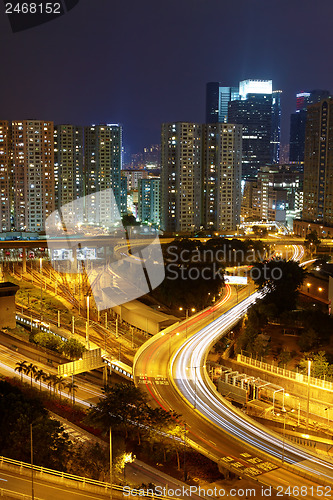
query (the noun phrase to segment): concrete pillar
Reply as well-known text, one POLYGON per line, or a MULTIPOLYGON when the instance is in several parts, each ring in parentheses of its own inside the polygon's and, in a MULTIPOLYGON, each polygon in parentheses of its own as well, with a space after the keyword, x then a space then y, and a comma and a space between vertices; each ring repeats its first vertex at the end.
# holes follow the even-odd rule
POLYGON ((77 248, 74 247, 72 251, 73 251, 74 267, 74 272, 76 273, 78 269, 78 265, 77 252, 77 248))
POLYGON ((26 273, 26 261, 27 257, 26 252, 26 248, 23 248, 22 251, 22 257, 23 269, 23 273, 26 273))

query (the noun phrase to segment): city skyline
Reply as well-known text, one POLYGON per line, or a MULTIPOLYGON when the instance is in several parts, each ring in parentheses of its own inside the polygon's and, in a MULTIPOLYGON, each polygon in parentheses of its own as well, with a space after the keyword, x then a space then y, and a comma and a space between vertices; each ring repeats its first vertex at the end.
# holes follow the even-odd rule
MULTIPOLYGON (((81 0, 77 7, 60 19, 24 32, 12 34, 7 17, 3 14, 0 18, 2 56, 11 78, 3 80, 0 84, 2 95, 12 97, 2 101, 2 114, 9 120, 34 117, 44 120, 81 125, 96 123, 120 122, 125 129, 124 144, 134 152, 141 150, 144 145, 158 142, 161 123, 175 121, 204 122, 205 84, 210 81, 234 82, 249 78, 273 79, 276 88, 283 90, 282 103, 282 144, 287 144, 289 135, 289 116, 294 110, 294 95, 305 88, 330 88, 333 77, 327 70, 322 49, 327 44, 329 15, 323 19, 319 10, 313 10, 309 1, 286 6, 284 11, 260 2, 254 7, 243 0, 237 9, 214 0, 209 4, 198 1, 194 4, 185 0, 157 6, 151 0, 140 6, 131 1, 123 5, 109 5, 99 1, 92 9, 88 0, 81 0), (308 38, 306 26, 310 23, 321 27, 316 37, 308 38), (225 18, 223 38, 215 35, 222 11, 225 18), (191 54, 184 59, 182 55, 188 38, 192 44, 191 54), (98 53, 101 63, 96 65, 94 55, 98 53), (11 49, 11 58, 5 50, 9 45, 11 49), (43 64, 34 65, 33 60, 41 60, 43 64), (22 76, 26 82, 22 93, 22 76), (198 57, 204 51, 205 58, 198 57), (97 36, 89 35, 96 30, 97 36)), ((322 7, 327 12, 333 8, 326 0, 322 7)))

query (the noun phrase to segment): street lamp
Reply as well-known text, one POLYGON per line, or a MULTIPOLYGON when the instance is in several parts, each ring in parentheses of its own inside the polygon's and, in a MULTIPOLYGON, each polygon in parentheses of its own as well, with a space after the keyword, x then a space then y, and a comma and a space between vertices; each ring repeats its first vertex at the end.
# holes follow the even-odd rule
POLYGON ((275 416, 275 393, 283 391, 283 409, 284 407, 284 388, 280 388, 280 389, 273 391, 273 413, 275 416))
POLYGON ((86 298, 87 300, 87 312, 86 329, 86 346, 89 350, 89 306, 90 298, 88 294, 86 298))
POLYGON ((311 283, 307 283, 307 292, 309 295, 310 291, 311 283))
POLYGON ((308 430, 309 422, 309 413, 310 395, 310 386, 311 368, 311 361, 312 360, 308 359, 308 379, 307 398, 307 415, 306 426, 306 430, 308 430))

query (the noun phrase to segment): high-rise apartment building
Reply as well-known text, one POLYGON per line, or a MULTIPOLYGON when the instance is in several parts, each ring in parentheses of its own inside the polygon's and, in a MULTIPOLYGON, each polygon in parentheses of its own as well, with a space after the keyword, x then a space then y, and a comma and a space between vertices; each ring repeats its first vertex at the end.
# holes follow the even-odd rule
POLYGON ((290 137, 289 162, 301 164, 304 162, 305 138, 306 121, 307 113, 307 106, 317 103, 329 97, 329 90, 312 90, 314 91, 301 92, 296 95, 296 113, 291 114, 290 123, 290 137))
POLYGON ((113 212, 112 199, 114 199, 119 211, 121 210, 121 177, 122 155, 122 127, 117 124, 106 124, 104 125, 94 125, 84 128, 84 134, 85 150, 84 154, 85 164, 85 189, 84 194, 87 196, 92 195, 89 199, 89 210, 87 207, 85 215, 88 222, 107 226, 112 225, 113 212), (98 197, 93 196, 96 192, 100 192, 98 197), (111 199, 111 193, 110 188, 114 198, 111 199), (98 203, 93 201, 98 199, 98 203))
POLYGON ((192 232, 200 229, 202 205, 202 126, 196 123, 177 122, 162 124, 161 153, 161 225, 162 229, 168 232, 192 232))
POLYGON ((228 105, 230 101, 234 100, 239 99, 239 87, 233 87, 223 86, 218 82, 209 82, 206 86, 206 123, 228 123, 228 105))
POLYGON ((160 224, 160 186, 161 188, 160 178, 153 178, 155 177, 147 179, 139 179, 138 188, 138 217, 141 222, 147 222, 157 226, 161 225, 160 224))
POLYGON ((243 125, 243 168, 242 177, 247 178, 255 176, 259 168, 268 164, 279 163, 281 130, 281 91, 272 91, 272 80, 263 80, 250 79, 239 82, 239 87, 226 87, 217 82, 208 83, 206 89, 206 123, 230 123, 243 125))
POLYGON ((240 124, 243 128, 243 139, 242 178, 247 178, 256 177, 258 171, 261 167, 271 163, 271 146, 272 124, 272 94, 247 94, 246 100, 237 100, 229 103, 229 119, 230 123, 240 124))
POLYGON ((287 223, 292 227, 292 220, 301 216, 303 205, 303 174, 289 165, 283 166, 272 165, 263 167, 258 171, 257 179, 249 179, 245 181, 244 194, 242 204, 242 218, 246 221, 253 221, 257 220, 272 221, 287 223))
POLYGON ((271 162, 279 165, 280 159, 281 128, 281 100, 282 90, 272 91, 272 118, 271 141, 271 162))
POLYGON ((0 197, 1 195, 0 204, 0 231, 10 231, 11 227, 11 218, 12 196, 12 184, 11 186, 12 172, 11 137, 11 124, 7 121, 0 121, 0 197))
POLYGON ((13 182, 14 214, 14 226, 18 230, 43 232, 45 220, 55 210, 54 167, 54 131, 53 122, 34 120, 25 120, 23 121, 13 121, 12 126, 12 148, 13 182))
POLYGON ((204 228, 220 231, 235 230, 240 222, 241 198, 242 147, 242 126, 229 124, 211 124, 203 126, 203 211, 202 216, 204 228))
POLYGON ((136 190, 138 189, 138 185, 139 179, 144 179, 148 178, 148 171, 142 169, 138 170, 130 169, 123 169, 121 173, 123 177, 125 177, 127 181, 127 190, 129 191, 136 190))
MULTIPOLYGON (((56 206, 59 210, 63 206, 76 200, 83 197, 84 193, 84 160, 84 140, 83 127, 68 124, 55 126, 54 133, 55 163, 55 184, 56 206)), ((76 218, 72 223, 83 222, 83 214, 77 209, 73 214, 76 218)))
POLYGON ((128 193, 127 184, 127 179, 121 175, 121 187, 120 206, 120 211, 122 216, 127 214, 128 213, 127 204, 127 197, 128 193))
POLYGON ((305 221, 314 222, 321 225, 333 226, 333 101, 330 97, 317 104, 309 105, 307 109, 307 114, 305 140, 304 169, 304 206, 302 219, 305 221))
POLYGON ((226 124, 209 124, 179 123, 162 125, 162 166, 161 179, 162 183, 161 200, 162 229, 169 232, 190 232, 197 231, 201 227, 221 231, 235 230, 240 220, 241 190, 242 127, 238 125, 226 124))

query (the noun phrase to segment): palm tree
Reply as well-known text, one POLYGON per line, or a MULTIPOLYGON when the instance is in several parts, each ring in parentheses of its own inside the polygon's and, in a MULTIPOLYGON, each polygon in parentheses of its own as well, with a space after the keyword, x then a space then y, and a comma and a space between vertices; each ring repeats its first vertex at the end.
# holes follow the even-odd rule
POLYGON ((61 391, 65 386, 65 378, 61 376, 56 376, 56 378, 55 383, 59 391, 59 394, 61 400, 61 391))
POLYGON ((53 375, 50 375, 49 379, 51 379, 51 385, 53 386, 54 394, 55 395, 58 382, 58 376, 55 374, 51 374, 53 375))
POLYGON ((30 364, 26 366, 26 369, 25 373, 31 377, 31 388, 32 386, 32 379, 33 377, 36 373, 38 368, 37 367, 37 366, 32 363, 30 363, 30 364))
POLYGON ((26 373, 27 366, 26 361, 21 361, 16 363, 15 371, 17 371, 21 376, 21 381, 22 383, 23 373, 26 373))
POLYGON ((40 383, 40 392, 41 390, 41 384, 45 379, 46 374, 42 369, 38 369, 40 370, 37 370, 34 376, 35 381, 40 383))
POLYGON ((51 393, 51 388, 53 384, 53 379, 55 375, 54 375, 50 373, 51 374, 45 375, 44 380, 46 382, 47 382, 48 387, 50 391, 50 395, 51 393))
POLYGON ((72 403, 74 407, 75 401, 75 392, 77 391, 78 387, 74 382, 74 380, 72 380, 66 384, 66 387, 68 391, 68 395, 72 395, 72 403))

